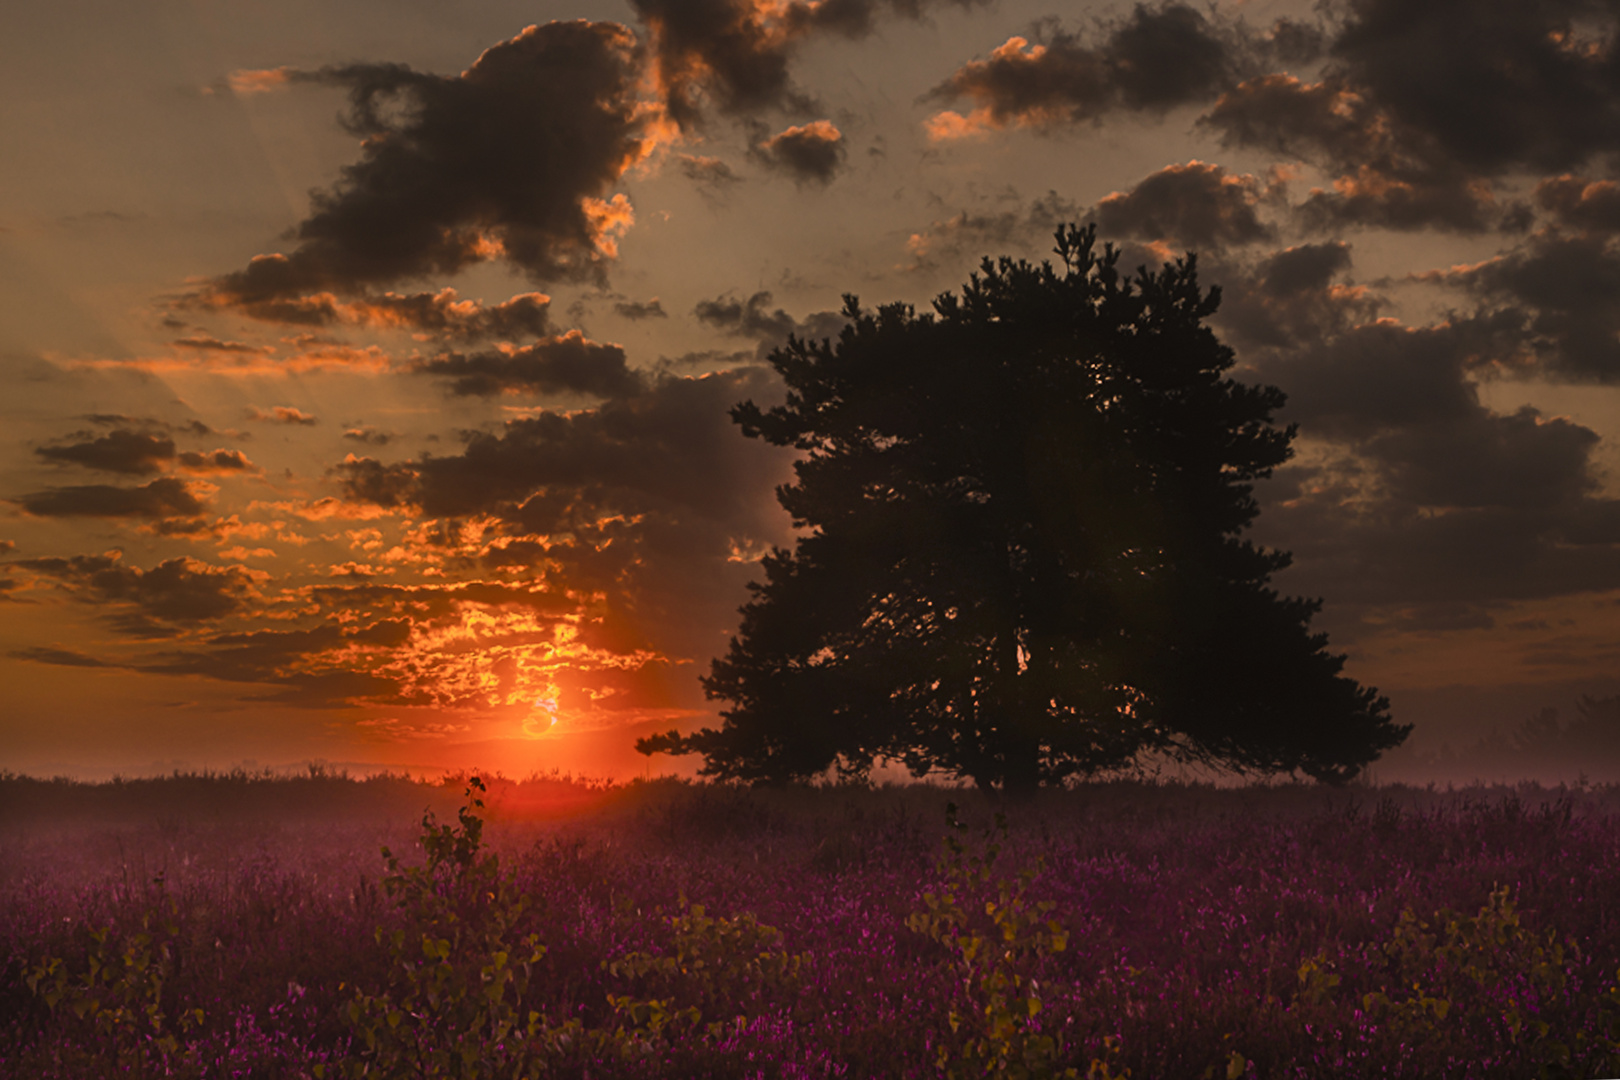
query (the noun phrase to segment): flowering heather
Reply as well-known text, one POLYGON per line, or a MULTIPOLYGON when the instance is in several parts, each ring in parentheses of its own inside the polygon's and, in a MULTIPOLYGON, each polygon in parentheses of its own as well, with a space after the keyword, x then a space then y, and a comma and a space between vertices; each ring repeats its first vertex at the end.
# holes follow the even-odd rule
POLYGON ((0 1075, 26 1077, 1056 1077, 1111 1078, 1615 1077, 1620 1063, 1620 789, 1235 788, 1112 782, 997 806, 974 793, 927 788, 751 790, 660 781, 615 787, 460 778, 450 786, 318 776, 279 781, 238 775, 89 786, 2 777, 0 1075))

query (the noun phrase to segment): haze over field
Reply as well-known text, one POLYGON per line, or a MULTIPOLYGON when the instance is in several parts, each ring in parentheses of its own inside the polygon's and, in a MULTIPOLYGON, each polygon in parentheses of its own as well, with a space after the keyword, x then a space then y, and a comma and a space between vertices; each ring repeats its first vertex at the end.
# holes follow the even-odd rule
MULTIPOLYGON (((1202 280, 1224 292, 1215 327, 1238 354, 1237 377, 1282 386, 1299 453, 1261 488, 1256 540, 1295 552, 1278 588, 1327 601, 1315 625, 1416 732, 1391 764, 1513 728, 1542 708, 1620 693, 1620 393, 1620 43, 1605 5, 1380 0, 1058 5, 1031 0, 651 0, 452 4, 307 1, 87 3, 10 12, 0 51, 0 572, 0 769, 87 774, 303 760, 639 776, 635 737, 714 722, 696 678, 725 647, 760 556, 794 535, 772 492, 791 475, 791 455, 738 434, 727 408, 781 397, 764 356, 789 335, 836 335, 843 293, 919 304, 962 282, 984 254, 1047 258, 1059 222, 1095 222, 1134 268, 1197 250, 1202 280)), ((1541 763, 1620 775, 1620 742, 1541 763)))

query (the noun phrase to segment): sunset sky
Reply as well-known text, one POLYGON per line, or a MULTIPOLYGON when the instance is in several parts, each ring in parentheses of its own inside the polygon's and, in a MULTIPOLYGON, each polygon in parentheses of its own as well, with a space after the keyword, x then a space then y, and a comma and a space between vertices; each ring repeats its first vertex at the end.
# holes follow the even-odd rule
POLYGON ((1241 379, 1279 384, 1300 432, 1295 460, 1263 486, 1255 539, 1295 552, 1278 588, 1327 602, 1316 624, 1424 745, 1461 741, 1582 693, 1620 693, 1620 149, 1620 53, 1613 2, 1464 0, 1114 5, 1022 0, 152 0, 10 5, 0 29, 0 770, 95 773, 307 760, 640 775, 636 736, 714 721, 696 679, 725 648, 759 556, 794 534, 772 491, 791 476, 791 455, 740 435, 727 408, 781 397, 764 356, 788 334, 836 335, 842 294, 925 305, 990 255, 1047 258, 1059 222, 1095 222, 1133 267, 1196 251, 1241 379))

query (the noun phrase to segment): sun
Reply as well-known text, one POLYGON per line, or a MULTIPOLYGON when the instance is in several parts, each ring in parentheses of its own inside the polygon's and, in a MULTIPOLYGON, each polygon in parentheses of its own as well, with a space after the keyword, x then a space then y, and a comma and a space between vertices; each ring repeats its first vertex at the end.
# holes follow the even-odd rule
POLYGON ((533 709, 523 722, 523 733, 530 738, 538 738, 549 732, 558 723, 558 695, 555 687, 548 687, 547 692, 536 700, 533 709))

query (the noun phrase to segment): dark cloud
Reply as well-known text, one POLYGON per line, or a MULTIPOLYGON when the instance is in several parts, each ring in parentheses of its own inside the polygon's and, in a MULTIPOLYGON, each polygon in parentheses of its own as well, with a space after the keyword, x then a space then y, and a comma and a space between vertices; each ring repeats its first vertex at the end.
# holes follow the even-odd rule
MULTIPOLYGON (((1228 145, 1258 147, 1305 158, 1339 174, 1331 189, 1314 190, 1301 208, 1307 222, 1323 229, 1362 225, 1399 229, 1435 228, 1461 232, 1523 229, 1528 208, 1498 202, 1492 180, 1519 172, 1562 172, 1620 150, 1620 62, 1613 9, 1579 0, 1526 4, 1510 0, 1447 0, 1415 6, 1400 0, 1349 0, 1339 6, 1340 20, 1320 82, 1309 83, 1280 72, 1254 78, 1228 91, 1203 121, 1220 131, 1228 145)), ((1555 212, 1581 211, 1566 190, 1549 192, 1555 212)))
POLYGON ((344 439, 378 447, 385 446, 396 438, 396 435, 365 426, 361 426, 346 429, 342 435, 344 439))
POLYGON ((208 452, 185 451, 178 454, 176 461, 181 468, 194 473, 213 473, 258 472, 257 467, 240 451, 224 449, 216 449, 208 452))
POLYGON ((417 333, 467 340, 512 340, 545 336, 550 330, 550 296, 535 292, 516 295, 499 304, 487 305, 480 301, 460 299, 455 289, 446 288, 434 293, 368 295, 356 298, 335 308, 333 313, 343 321, 376 328, 396 327, 417 333))
MULTIPOLYGON (((1259 490, 1265 507, 1255 529, 1258 541, 1294 551, 1297 562, 1281 583, 1288 590, 1333 597, 1330 618, 1349 620, 1334 633, 1359 634, 1376 627, 1441 629, 1490 624, 1492 604, 1620 586, 1620 502, 1600 498, 1591 456, 1599 437, 1587 427, 1526 408, 1510 414, 1494 413, 1481 403, 1471 372, 1516 346, 1516 322, 1486 315, 1416 329, 1385 322, 1357 325, 1317 342, 1265 354, 1260 374, 1289 393, 1282 419, 1297 422, 1312 451, 1306 464, 1287 467, 1259 490)), ((1301 261, 1326 276, 1341 261, 1329 252, 1315 251, 1301 261)))
POLYGON ((535 292, 520 294, 496 305, 461 299, 454 288, 444 288, 437 292, 362 294, 341 298, 329 292, 305 296, 276 297, 246 301, 231 296, 219 301, 252 318, 285 324, 322 327, 344 324, 376 329, 392 329, 459 340, 509 340, 543 336, 550 332, 550 296, 535 292))
POLYGON ((1322 25, 1282 18, 1275 22, 1266 39, 1267 50, 1276 61, 1284 65, 1296 65, 1309 64, 1321 58, 1326 50, 1328 42, 1327 33, 1322 25))
POLYGON ((419 474, 414 499, 429 517, 450 517, 490 511, 499 504, 507 514, 521 515, 527 497, 544 488, 589 488, 634 493, 637 501, 666 501, 718 514, 739 513, 744 492, 758 491, 758 474, 749 464, 752 444, 738 436, 727 412, 741 398, 764 391, 768 377, 756 368, 693 378, 666 377, 639 395, 611 400, 596 409, 567 414, 551 412, 508 422, 502 435, 474 434, 460 456, 427 458, 409 466, 419 474))
POLYGON ((126 609, 112 620, 123 631, 143 636, 168 636, 176 626, 183 627, 201 621, 214 621, 236 613, 257 594, 252 577, 242 566, 213 566, 188 557, 172 559, 146 570, 124 564, 117 553, 107 555, 19 560, 16 565, 57 581, 81 602, 116 605, 126 609), (153 622, 171 625, 154 628, 153 622))
POLYGON ((248 410, 248 418, 255 421, 302 426, 313 426, 319 422, 317 417, 291 406, 276 406, 267 410, 252 406, 248 410))
POLYGON ((332 469, 333 474, 341 478, 345 499, 352 502, 368 503, 390 509, 407 504, 414 497, 418 476, 417 470, 408 463, 387 465, 375 459, 350 454, 332 469))
POLYGON ((1467 289, 1487 304, 1493 318, 1505 324, 1523 327, 1522 343, 1534 353, 1536 362, 1530 370, 1565 380, 1609 383, 1620 382, 1620 251, 1614 242, 1599 235, 1566 235, 1542 232, 1516 250, 1474 266, 1432 276, 1437 280, 1467 289))
POLYGON ((207 508, 180 479, 164 476, 138 488, 123 488, 106 485, 89 485, 55 488, 22 496, 16 500, 28 514, 43 517, 134 517, 157 518, 192 517, 203 513, 207 508))
POLYGON ((1283 502, 1267 501, 1256 532, 1262 541, 1294 550, 1297 560, 1281 584, 1289 591, 1334 597, 1328 613, 1353 633, 1357 617, 1367 620, 1363 627, 1439 629, 1492 625, 1491 610, 1504 602, 1562 596, 1620 587, 1620 505, 1595 499, 1550 510, 1495 505, 1434 512, 1397 501, 1350 499, 1333 489, 1311 487, 1305 497, 1283 502), (1605 527, 1572 540, 1576 525, 1595 516, 1605 519, 1605 527))
POLYGON ((770 168, 785 173, 800 182, 830 183, 845 161, 847 154, 843 135, 833 124, 823 119, 808 124, 790 127, 775 135, 757 141, 752 150, 753 156, 770 168))
POLYGON ((358 667, 379 666, 411 638, 411 622, 401 619, 384 619, 362 626, 345 626, 331 621, 308 629, 258 631, 215 635, 205 641, 206 648, 162 653, 141 665, 141 670, 156 674, 201 676, 230 682, 272 684, 283 689, 254 699, 301 707, 328 708, 365 701, 402 702, 404 690, 400 677, 358 667))
MULTIPOLYGON (((751 367, 692 378, 664 375, 638 395, 608 400, 596 408, 513 420, 499 434, 473 433, 460 454, 386 465, 370 459, 350 459, 341 470, 348 498, 392 506, 408 504, 430 519, 493 518, 502 537, 479 557, 479 565, 506 574, 539 575, 575 597, 601 596, 586 609, 581 631, 589 645, 624 656, 648 648, 668 656, 703 659, 727 629, 761 544, 777 541, 785 524, 771 497, 775 485, 784 481, 790 455, 740 437, 727 413, 744 398, 774 399, 781 392, 772 372, 751 367)), ((572 609, 579 603, 557 596, 572 609)))
POLYGON ((359 64, 298 75, 298 79, 347 88, 351 106, 346 125, 365 139, 361 160, 345 168, 337 186, 314 194, 312 213, 295 229, 296 245, 290 253, 258 256, 244 269, 215 279, 200 300, 248 308, 280 301, 296 305, 276 317, 287 319, 310 293, 355 293, 369 286, 458 270, 500 256, 539 280, 595 278, 614 251, 610 235, 628 221, 629 204, 600 201, 624 170, 643 154, 643 120, 637 106, 638 46, 628 30, 616 24, 576 21, 539 25, 487 50, 461 75, 439 76, 395 64, 359 64))
POLYGON ((979 128, 1018 125, 1045 127, 1094 120, 1114 111, 1161 112, 1180 105, 1208 100, 1238 81, 1257 61, 1257 46, 1234 27, 1211 20, 1193 6, 1169 1, 1155 5, 1136 4, 1130 16, 1102 29, 1102 42, 1088 45, 1085 35, 1049 26, 1037 27, 1038 41, 1015 36, 984 59, 970 62, 929 93, 930 100, 969 100, 975 112, 967 119, 948 113, 931 124, 935 136, 948 136, 979 128))
POLYGON ((1193 161, 1186 164, 1169 166, 1143 179, 1129 191, 1113 193, 1100 201, 1092 213, 1103 235, 1167 241, 1175 248, 1212 250, 1269 239, 1274 231, 1259 219, 1255 211, 1265 192, 1253 176, 1229 174, 1219 165, 1193 161))
POLYGON ((133 475, 145 475, 162 471, 175 455, 175 444, 172 438, 120 428, 100 437, 64 445, 37 448, 35 454, 50 461, 75 464, 102 471, 133 475))
POLYGON ((1532 4, 1509 0, 1438 0, 1418 5, 1399 0, 1349 0, 1344 24, 1330 48, 1335 68, 1397 128, 1432 141, 1441 157, 1476 173, 1496 174, 1524 167, 1543 172, 1568 170, 1595 155, 1620 149, 1620 56, 1616 50, 1614 7, 1585 0, 1547 0, 1532 4))
POLYGON ((452 354, 418 364, 416 371, 449 378, 453 394, 465 396, 492 396, 505 393, 537 394, 577 393, 614 398, 636 393, 642 387, 642 376, 627 367, 624 350, 618 346, 590 341, 575 329, 564 336, 508 351, 491 351, 468 355, 452 354))
POLYGON ((731 336, 750 338, 759 342, 761 354, 784 343, 791 334, 813 340, 836 336, 848 320, 835 311, 814 313, 801 322, 781 308, 770 309, 773 297, 769 291, 758 291, 744 300, 729 295, 699 302, 694 308, 694 314, 700 321, 731 336))
POLYGON ((1321 344, 1355 326, 1371 322, 1387 301, 1365 286, 1337 283, 1335 279, 1348 273, 1352 264, 1349 245, 1338 242, 1300 245, 1272 253, 1253 267, 1221 267, 1222 302, 1215 323, 1250 364, 1276 362, 1276 351, 1321 344))
POLYGON ((77 651, 48 647, 31 647, 9 651, 7 655, 15 659, 60 666, 95 668, 102 668, 114 666, 99 659, 77 651))
POLYGON ((632 6, 650 31, 656 76, 671 116, 684 127, 698 123, 705 98, 723 111, 738 115, 803 99, 792 90, 788 69, 790 51, 800 33, 764 5, 748 0, 631 0, 632 6))
POLYGON ((912 270, 932 269, 950 264, 953 271, 960 269, 957 264, 976 265, 979 259, 988 255, 1038 244, 1044 249, 1053 241, 1056 229, 1063 223, 1079 221, 1086 213, 1083 206, 1050 191, 1045 195, 1025 203, 1014 193, 1008 193, 999 208, 988 210, 963 210, 951 217, 934 222, 908 237, 907 250, 913 257, 912 270))
POLYGON ((694 309, 694 314, 701 321, 731 335, 784 340, 798 329, 798 321, 782 309, 769 310, 773 295, 768 291, 758 291, 743 301, 729 295, 699 302, 694 309))
POLYGON ((702 366, 730 369, 749 365, 757 359, 757 350, 730 351, 724 350, 699 350, 681 354, 673 358, 661 357, 659 363, 666 368, 694 368, 702 366))
POLYGON ((225 340, 208 335, 196 334, 191 336, 172 341, 171 345, 181 349, 216 353, 239 354, 263 354, 272 350, 262 346, 256 346, 241 342, 225 340))
POLYGON ((718 158, 684 154, 678 156, 679 167, 684 175, 698 185, 703 194, 712 196, 741 181, 728 164, 718 158))
POLYGON ((1341 174, 1331 189, 1313 189, 1298 210, 1305 223, 1315 227, 1373 226, 1404 230, 1436 228, 1457 232, 1479 232, 1500 226, 1508 209, 1498 204, 1489 185, 1465 168, 1446 159, 1423 133, 1399 130, 1355 86, 1335 78, 1310 85, 1290 75, 1274 74, 1249 80, 1225 94, 1201 122, 1220 131, 1226 146, 1259 148, 1315 161, 1341 174))
MULTIPOLYGON (((311 598, 327 611, 337 614, 365 610, 386 612, 393 622, 423 620, 431 624, 450 618, 471 605, 496 610, 520 611, 525 615, 559 619, 578 610, 566 592, 545 587, 544 583, 465 580, 451 583, 400 585, 371 583, 315 586, 310 592, 311 598)), ((453 546, 453 539, 446 528, 440 538, 445 546, 453 546)))
POLYGON ((1466 375, 1479 356, 1494 352, 1497 343, 1490 326, 1464 322, 1433 327, 1409 328, 1391 323, 1364 324, 1315 347, 1286 355, 1261 373, 1289 393, 1285 416, 1300 422, 1306 434, 1346 441, 1361 441, 1394 429, 1455 423, 1481 414, 1477 391, 1466 375))
POLYGON ((1590 181, 1569 175, 1544 180, 1538 185, 1535 195, 1537 203, 1552 214, 1561 224, 1578 229, 1610 233, 1620 232, 1620 184, 1610 180, 1590 181))
POLYGON ((614 311, 622 317, 634 321, 640 321, 653 318, 668 318, 667 314, 656 297, 651 300, 644 302, 619 301, 614 304, 614 311))
POLYGON ((1498 508, 1542 511, 1575 505, 1596 489, 1596 482, 1588 473, 1588 459, 1599 438, 1595 432, 1562 418, 1545 418, 1529 406, 1509 416, 1477 412, 1449 423, 1410 427, 1386 433, 1361 444, 1360 451, 1382 468, 1390 498, 1416 506, 1451 510, 1498 508))
POLYGON ((171 432, 207 436, 217 434, 212 428, 198 420, 192 420, 177 424, 154 418, 142 418, 114 413, 91 413, 80 417, 83 421, 106 427, 140 427, 171 432))
POLYGON ((1349 270, 1351 265, 1350 247, 1345 242, 1334 242, 1298 245, 1275 253, 1262 262, 1259 273, 1260 290, 1269 296, 1282 298, 1306 291, 1326 289, 1334 277, 1349 270))
MULTIPOLYGON (((807 108, 808 97, 792 85, 789 61, 798 44, 808 36, 828 33, 855 39, 870 33, 883 11, 917 19, 944 0, 790 0, 781 4, 757 0, 629 0, 649 31, 655 78, 671 117, 684 128, 699 124, 705 104, 731 115, 745 115, 772 108, 807 108)), ((975 6, 983 0, 949 0, 962 8, 975 6)))

